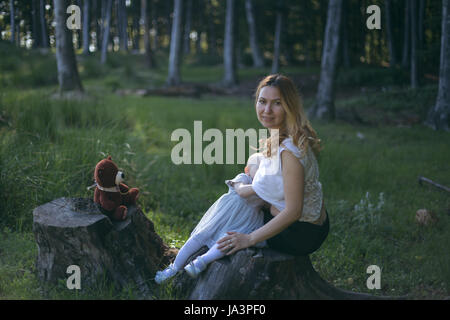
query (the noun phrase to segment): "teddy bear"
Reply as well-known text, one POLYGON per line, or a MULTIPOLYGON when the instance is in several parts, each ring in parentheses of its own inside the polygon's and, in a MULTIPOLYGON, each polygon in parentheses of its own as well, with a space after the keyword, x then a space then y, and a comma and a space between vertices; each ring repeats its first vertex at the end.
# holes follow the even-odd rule
POLYGON ((94 175, 95 183, 94 202, 98 204, 102 212, 114 220, 119 221, 126 219, 128 210, 127 205, 135 204, 139 196, 139 188, 130 188, 122 182, 125 177, 124 173, 118 169, 117 165, 112 160, 111 155, 106 158, 98 162, 95 168, 94 175))

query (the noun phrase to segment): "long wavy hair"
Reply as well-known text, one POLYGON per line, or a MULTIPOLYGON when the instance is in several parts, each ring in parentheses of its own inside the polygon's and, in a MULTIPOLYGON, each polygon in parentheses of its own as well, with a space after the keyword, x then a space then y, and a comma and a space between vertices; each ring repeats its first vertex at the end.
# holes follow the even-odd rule
POLYGON ((273 74, 265 77, 258 85, 255 94, 255 107, 257 103, 261 89, 267 86, 279 88, 281 103, 286 115, 284 125, 280 128, 278 137, 271 137, 259 142, 265 156, 271 157, 271 147, 273 139, 279 139, 278 146, 285 138, 292 137, 294 145, 295 145, 306 152, 310 146, 316 156, 317 156, 321 150, 320 140, 317 135, 316 131, 312 127, 304 111, 303 102, 295 85, 288 77, 278 74, 273 74))

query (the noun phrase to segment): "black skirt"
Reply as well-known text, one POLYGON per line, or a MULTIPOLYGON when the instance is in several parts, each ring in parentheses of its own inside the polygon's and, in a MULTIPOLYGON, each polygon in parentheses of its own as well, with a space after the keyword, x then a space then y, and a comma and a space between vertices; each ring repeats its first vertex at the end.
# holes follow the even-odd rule
MULTIPOLYGON (((296 256, 301 256, 308 255, 318 250, 326 238, 329 232, 329 221, 328 214, 326 211, 326 219, 322 225, 318 225, 307 222, 297 221, 292 224, 280 233, 271 238, 267 239, 268 246, 274 250, 296 256)), ((274 217, 266 210, 264 210, 264 224, 269 221, 274 217)))

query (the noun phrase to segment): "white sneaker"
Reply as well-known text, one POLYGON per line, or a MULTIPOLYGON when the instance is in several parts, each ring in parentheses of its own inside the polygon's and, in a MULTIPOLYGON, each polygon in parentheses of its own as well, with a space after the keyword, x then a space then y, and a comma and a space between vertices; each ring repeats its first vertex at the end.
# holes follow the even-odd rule
POLYGON ((190 276, 193 278, 196 278, 200 273, 206 269, 207 265, 203 260, 201 257, 197 257, 196 259, 192 261, 187 265, 186 265, 184 269, 188 274, 190 276))
POLYGON ((158 271, 155 276, 155 282, 158 284, 162 283, 164 281, 176 275, 178 272, 179 271, 174 268, 173 264, 170 264, 167 268, 162 271, 158 271))

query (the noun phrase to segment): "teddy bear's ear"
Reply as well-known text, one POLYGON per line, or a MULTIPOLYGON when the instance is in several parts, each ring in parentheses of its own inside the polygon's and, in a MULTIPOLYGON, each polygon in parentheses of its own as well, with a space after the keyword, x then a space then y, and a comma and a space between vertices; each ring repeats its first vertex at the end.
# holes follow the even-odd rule
POLYGON ((112 160, 111 156, 109 156, 108 155, 107 160, 112 160))

